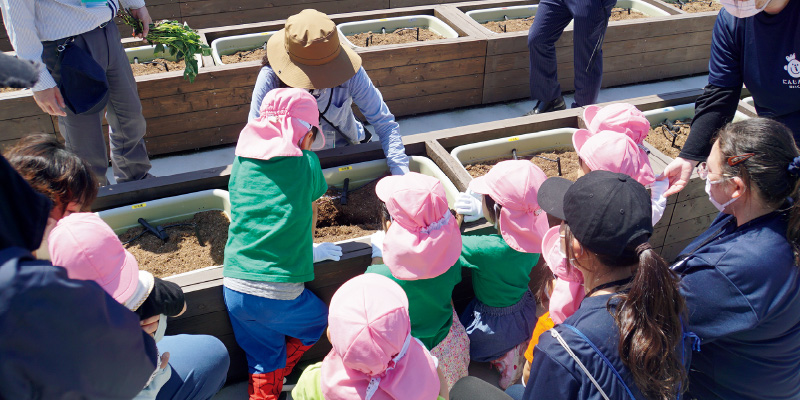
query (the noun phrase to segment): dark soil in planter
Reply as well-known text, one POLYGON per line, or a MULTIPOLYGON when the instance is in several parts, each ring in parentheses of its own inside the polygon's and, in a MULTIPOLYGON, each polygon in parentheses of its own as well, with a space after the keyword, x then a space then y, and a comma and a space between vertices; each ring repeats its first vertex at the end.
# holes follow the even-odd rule
MULTIPOLYGON (((146 233, 125 246, 134 256, 139 264, 139 268, 150 272, 157 277, 164 277, 216 265, 222 265, 224 260, 224 250, 227 240, 230 221, 224 212, 215 210, 196 213, 192 218, 174 223, 192 223, 196 226, 185 225, 166 228, 169 238, 166 243, 150 233, 146 233)), ((119 237, 122 242, 132 239, 141 233, 145 229, 139 227, 130 229, 119 237)))
POLYGON ((676 2, 672 2, 668 3, 673 7, 677 8, 689 13, 693 13, 713 11, 718 11, 723 8, 722 4, 715 1, 696 1, 681 5, 676 2))
POLYGON ((380 228, 380 214, 379 207, 381 202, 375 193, 375 189, 378 179, 364 186, 348 192, 346 205, 341 205, 341 189, 330 188, 322 198, 318 200, 318 211, 317 224, 314 237, 314 243, 327 242, 332 242, 370 235, 380 228))
POLYGON ((659 124, 651 128, 649 133, 645 140, 654 147, 666 155, 672 158, 676 158, 679 154, 688 136, 690 129, 691 119, 679 120, 671 121, 675 127, 679 127, 679 133, 669 129, 663 125, 659 124), (673 146, 673 135, 670 133, 678 133, 673 146))
POLYGON ((367 47, 381 45, 411 43, 419 41, 427 41, 431 40, 444 39, 444 37, 430 30, 423 28, 410 28, 406 29, 398 29, 393 32, 382 33, 378 32, 377 33, 369 32, 346 36, 348 40, 356 46, 367 47))
POLYGON ((648 18, 649 16, 640 12, 631 9, 615 7, 612 11, 609 21, 616 21, 636 19, 644 18, 648 18))
POLYGON ((225 64, 230 64, 246 62, 251 61, 261 61, 266 53, 266 49, 262 46, 253 50, 245 50, 241 51, 228 55, 224 55, 220 56, 221 61, 225 64))
POLYGON ((139 76, 144 75, 155 74, 170 71, 168 72, 179 71, 184 71, 185 67, 185 63, 183 60, 176 62, 159 58, 152 60, 158 63, 156 64, 131 64, 134 76, 139 76))
MULTIPOLYGON (((558 163, 542 158, 541 156, 554 161, 558 156, 560 158, 562 173, 562 177, 573 181, 577 180, 580 169, 578 162, 578 157, 577 153, 570 149, 565 148, 546 152, 537 153, 533 155, 528 155, 520 158, 529 159, 536 165, 542 169, 545 174, 549 177, 559 176, 558 171, 558 163)), ((493 166, 499 162, 514 159, 510 156, 508 157, 493 159, 478 163, 465 165, 466 170, 473 178, 485 175, 493 166)))
POLYGON ((501 21, 491 21, 481 24, 486 28, 495 33, 500 33, 522 31, 528 31, 532 25, 534 20, 533 15, 532 17, 505 20, 501 21))

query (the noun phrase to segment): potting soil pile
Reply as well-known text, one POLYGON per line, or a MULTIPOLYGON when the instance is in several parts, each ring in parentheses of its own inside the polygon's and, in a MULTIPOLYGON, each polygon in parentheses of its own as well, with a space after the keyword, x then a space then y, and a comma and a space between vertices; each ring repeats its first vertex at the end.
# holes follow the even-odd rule
POLYGON ((219 56, 223 63, 228 64, 240 63, 250 61, 261 61, 266 53, 266 49, 262 46, 253 50, 245 50, 234 53, 230 55, 225 55, 219 56))
POLYGON ((141 63, 136 64, 131 62, 131 67, 133 71, 133 75, 137 76, 168 72, 179 71, 183 72, 185 68, 185 62, 182 60, 177 62, 173 61, 169 61, 161 58, 151 60, 156 63, 149 63, 145 64, 141 63))
POLYGON ((672 130, 662 124, 658 124, 651 128, 649 133, 645 140, 647 142, 666 155, 672 158, 676 158, 679 154, 689 134, 691 119, 680 120, 670 121, 674 125, 672 130), (677 135, 673 146, 673 135, 677 135))
POLYGON ((375 193, 376 180, 364 186, 347 192, 347 205, 341 205, 341 190, 336 188, 330 188, 318 202, 318 209, 317 224, 314 237, 314 243, 327 242, 333 242, 370 235, 380 229, 380 201, 375 193))
MULTIPOLYGON (((577 180, 580 169, 578 162, 578 157, 577 153, 570 149, 565 148, 546 152, 536 153, 532 155, 518 156, 521 159, 528 159, 540 168, 549 177, 559 176, 558 171, 558 163, 551 161, 560 158, 562 177, 573 181, 577 180)), ((478 163, 465 165, 466 170, 473 178, 485 175, 493 166, 499 162, 514 159, 510 155, 509 157, 499 158, 478 163)))
POLYGON ((636 19, 644 18, 648 18, 648 16, 640 12, 636 11, 632 9, 615 7, 612 11, 609 21, 616 21, 636 19))
POLYGON ((708 1, 695 1, 689 2, 682 4, 675 2, 668 2, 671 6, 682 10, 689 13, 693 13, 713 11, 718 11, 723 8, 722 4, 716 1, 710 0, 708 1))
MULTIPOLYGON (((134 240, 125 246, 134 256, 138 262, 140 269, 146 270, 158 277, 164 277, 214 265, 222 265, 224 260, 224 250, 227 239, 230 220, 222 211, 214 210, 197 213, 192 218, 174 223, 193 223, 196 226, 178 226, 165 229, 170 238, 165 242, 149 232, 134 240)), ((139 235, 145 228, 138 227, 130 229, 119 237, 123 243, 139 235)))
POLYGON ((427 41, 431 40, 444 39, 444 37, 430 30, 423 28, 402 28, 394 31, 385 33, 377 32, 369 32, 346 36, 350 42, 357 46, 366 47, 381 45, 409 43, 413 43, 419 41, 427 41))
POLYGON ((501 21, 491 21, 481 24, 486 28, 496 33, 523 31, 528 31, 532 25, 534 20, 533 15, 532 17, 505 20, 501 21))

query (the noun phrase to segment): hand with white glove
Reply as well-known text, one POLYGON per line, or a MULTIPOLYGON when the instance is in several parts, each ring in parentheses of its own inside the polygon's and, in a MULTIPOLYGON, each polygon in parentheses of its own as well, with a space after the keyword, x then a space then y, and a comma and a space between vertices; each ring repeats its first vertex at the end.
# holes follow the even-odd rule
POLYGON ((669 180, 665 177, 657 177, 656 181, 650 185, 651 194, 652 216, 652 224, 655 226, 657 222, 661 219, 665 211, 667 199, 663 194, 669 189, 669 180))
POLYGON ((385 231, 381 230, 374 233, 370 236, 370 240, 372 249, 372 258, 381 258, 382 254, 383 244, 385 236, 385 231))
POLYGON ((464 222, 472 222, 483 218, 482 195, 469 190, 466 192, 461 192, 459 193, 455 202, 455 211, 459 214, 464 215, 464 222))
POLYGON ((335 244, 328 242, 322 242, 324 243, 313 244, 313 262, 316 263, 321 261, 328 260, 339 261, 343 253, 341 247, 335 244))

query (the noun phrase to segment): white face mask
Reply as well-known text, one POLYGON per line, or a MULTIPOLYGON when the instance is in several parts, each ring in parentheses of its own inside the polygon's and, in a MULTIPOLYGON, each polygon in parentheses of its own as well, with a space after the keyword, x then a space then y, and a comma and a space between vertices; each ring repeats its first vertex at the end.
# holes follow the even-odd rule
POLYGON ((719 0, 729 14, 737 18, 745 18, 753 16, 763 11, 769 3, 771 1, 767 0, 759 9, 756 5, 756 0, 719 0))
POLYGON ((721 204, 714 199, 711 193, 711 186, 714 184, 718 184, 724 182, 730 178, 720 179, 722 180, 711 181, 707 176, 705 187, 705 191, 708 195, 710 202, 717 208, 719 212, 723 212, 726 207, 736 201, 740 197, 733 198, 723 204, 721 204))

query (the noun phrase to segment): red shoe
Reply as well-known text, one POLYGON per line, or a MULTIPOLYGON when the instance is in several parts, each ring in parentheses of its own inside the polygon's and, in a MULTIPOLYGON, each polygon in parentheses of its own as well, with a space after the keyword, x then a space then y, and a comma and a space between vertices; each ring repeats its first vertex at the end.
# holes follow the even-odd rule
POLYGON ((314 345, 305 346, 298 338, 287 337, 286 347, 286 351, 287 355, 286 365, 283 370, 283 377, 288 376, 296 365, 304 353, 314 345))
POLYGON ((279 396, 281 393, 283 385, 283 370, 278 370, 267 373, 259 374, 249 374, 248 388, 249 400, 278 400, 279 396))

